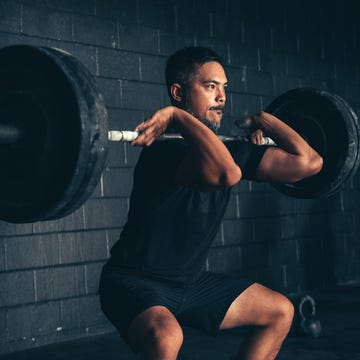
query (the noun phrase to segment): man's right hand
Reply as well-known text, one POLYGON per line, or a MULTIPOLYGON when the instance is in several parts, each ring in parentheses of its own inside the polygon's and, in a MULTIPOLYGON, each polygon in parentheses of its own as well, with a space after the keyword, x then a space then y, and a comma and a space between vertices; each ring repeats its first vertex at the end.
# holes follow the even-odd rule
POLYGON ((156 111, 153 115, 137 126, 134 130, 140 133, 138 137, 132 142, 132 145, 137 146, 149 146, 161 135, 170 127, 176 110, 175 106, 168 106, 163 108, 156 111))

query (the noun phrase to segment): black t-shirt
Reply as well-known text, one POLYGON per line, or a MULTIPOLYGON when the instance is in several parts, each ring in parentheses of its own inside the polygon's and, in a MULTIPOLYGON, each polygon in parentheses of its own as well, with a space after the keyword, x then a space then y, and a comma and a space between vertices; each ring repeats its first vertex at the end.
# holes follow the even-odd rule
MULTIPOLYGON (((156 142, 150 148, 143 148, 134 172, 134 183, 130 201, 128 220, 117 243, 111 248, 111 257, 106 266, 118 269, 122 272, 166 279, 183 283, 190 283, 195 281, 203 269, 207 254, 213 240, 217 233, 229 200, 231 188, 226 188, 211 192, 199 191, 191 187, 178 185, 174 182, 176 170, 179 163, 188 152, 188 146, 182 139, 162 142, 156 142)), ((231 141, 226 144, 243 173, 243 179, 254 179, 256 169, 267 147, 253 145, 245 142, 231 141)))

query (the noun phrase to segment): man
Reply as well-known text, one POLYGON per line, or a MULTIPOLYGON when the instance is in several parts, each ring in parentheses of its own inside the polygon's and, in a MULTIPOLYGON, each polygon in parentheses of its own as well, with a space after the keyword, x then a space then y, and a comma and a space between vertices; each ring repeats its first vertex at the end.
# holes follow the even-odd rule
POLYGON ((203 271, 208 250, 218 230, 226 208, 231 190, 242 178, 273 182, 294 182, 317 173, 322 168, 322 159, 298 134, 274 116, 261 112, 247 119, 248 127, 257 134, 265 131, 276 143, 277 147, 261 146, 237 141, 226 144, 220 141, 213 131, 220 125, 226 100, 227 79, 220 57, 209 48, 191 47, 179 51, 169 58, 166 69, 166 81, 172 105, 159 110, 135 129, 141 133, 132 145, 144 147, 134 172, 134 184, 127 221, 120 238, 111 251, 111 257, 104 267, 100 288, 102 309, 134 351, 139 353, 141 359, 176 359, 183 340, 182 325, 192 326, 214 335, 220 330, 251 324, 254 329, 244 341, 239 353, 239 359, 274 359, 292 323, 293 307, 286 297, 259 284, 247 280, 203 271), (153 142, 165 131, 180 132, 184 139, 164 142, 153 142))

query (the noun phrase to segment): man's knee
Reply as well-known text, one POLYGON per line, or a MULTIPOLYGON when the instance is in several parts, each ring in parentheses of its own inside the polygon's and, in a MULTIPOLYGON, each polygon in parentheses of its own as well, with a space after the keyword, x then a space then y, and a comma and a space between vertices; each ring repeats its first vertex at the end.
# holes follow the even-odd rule
POLYGON ((277 303, 276 310, 275 321, 278 325, 279 326, 283 327, 285 331, 290 329, 291 326, 293 321, 294 313, 294 307, 291 301, 284 296, 279 294, 279 297, 276 302, 277 303))
POLYGON ((164 359, 171 359, 175 358, 183 342, 183 333, 181 327, 175 318, 168 309, 161 307, 154 307, 145 311, 134 320, 129 329, 129 340, 134 349, 135 349, 141 353, 148 355, 149 358, 164 359))
POLYGON ((177 354, 181 347, 183 342, 183 334, 182 330, 180 326, 176 326, 166 327, 159 326, 149 328, 145 335, 144 342, 146 343, 145 347, 151 347, 156 350, 156 353, 161 354, 165 358, 171 358, 172 354, 177 354))

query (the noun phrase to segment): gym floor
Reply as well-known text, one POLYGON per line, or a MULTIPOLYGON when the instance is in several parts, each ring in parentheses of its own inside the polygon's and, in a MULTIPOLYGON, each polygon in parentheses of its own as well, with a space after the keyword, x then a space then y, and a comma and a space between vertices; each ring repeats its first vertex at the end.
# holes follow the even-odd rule
MULTIPOLYGON (((360 285, 332 289, 325 291, 310 293, 316 301, 316 313, 321 320, 322 332, 319 338, 300 338, 290 334, 286 340, 277 359, 282 360, 360 360, 360 285)), ((0 360, 83 360, 132 360, 136 358, 122 341, 115 332, 107 335, 97 336, 59 344, 51 345, 26 351, 1 356, 0 360)), ((245 333, 245 329, 240 329, 224 331, 215 339, 202 334, 196 330, 184 328, 185 340, 178 360, 225 360, 235 359, 236 351, 245 333)))

